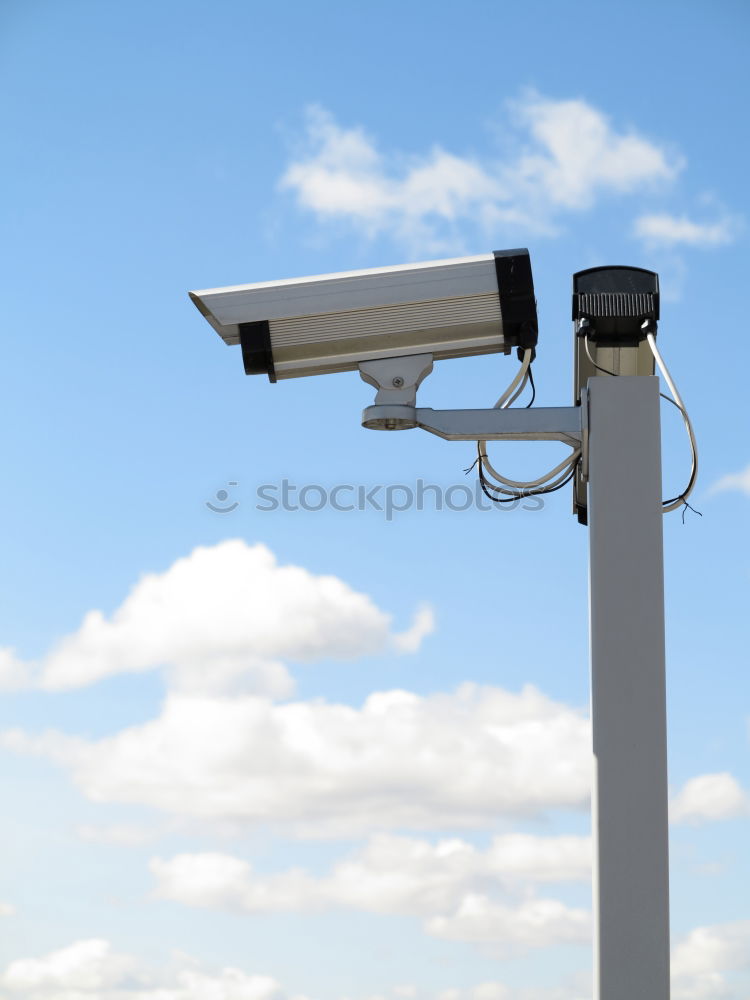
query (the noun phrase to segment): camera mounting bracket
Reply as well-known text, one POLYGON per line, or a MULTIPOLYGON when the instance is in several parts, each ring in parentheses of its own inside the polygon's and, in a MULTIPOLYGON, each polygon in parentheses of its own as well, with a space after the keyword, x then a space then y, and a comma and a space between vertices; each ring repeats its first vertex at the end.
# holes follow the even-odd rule
POLYGON ((376 430, 401 430, 419 427, 446 440, 463 441, 490 440, 559 440, 577 449, 582 447, 585 435, 586 406, 523 408, 505 408, 439 410, 415 407, 418 386, 433 369, 433 357, 431 353, 359 363, 361 379, 378 389, 374 404, 363 411, 362 426, 376 430))
POLYGON ((362 425, 367 428, 381 430, 400 430, 416 428, 416 395, 418 387, 433 368, 433 355, 429 353, 361 362, 358 367, 362 379, 377 389, 375 404, 363 412, 362 425))

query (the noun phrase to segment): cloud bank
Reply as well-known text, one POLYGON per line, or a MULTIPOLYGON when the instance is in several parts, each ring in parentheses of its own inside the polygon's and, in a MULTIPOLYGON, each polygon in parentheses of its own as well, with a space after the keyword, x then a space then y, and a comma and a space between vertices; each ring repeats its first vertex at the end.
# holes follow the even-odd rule
POLYGON ((255 875, 249 862, 223 853, 182 854, 167 860, 153 859, 150 866, 156 880, 155 896, 197 907, 228 909, 246 912, 310 911, 344 907, 374 913, 423 917, 426 932, 435 936, 477 944, 497 954, 516 954, 527 949, 590 940, 590 913, 571 908, 554 899, 533 898, 532 882, 587 882, 591 869, 591 845, 588 838, 571 836, 546 838, 517 834, 496 837, 488 850, 482 851, 461 839, 444 840, 434 845, 427 841, 389 835, 372 837, 365 848, 337 864, 327 876, 315 877, 299 868, 271 875, 255 875))
POLYGON ((584 809, 589 801, 591 765, 590 730, 585 713, 548 698, 529 685, 518 693, 467 683, 451 694, 419 695, 400 690, 373 693, 360 708, 318 700, 279 704, 258 696, 212 697, 170 693, 158 718, 99 740, 88 740, 53 731, 36 736, 16 730, 2 734, 2 743, 11 750, 45 756, 65 768, 81 791, 93 801, 144 804, 177 816, 252 827, 261 824, 281 825, 300 836, 346 836, 381 830, 485 826, 507 816, 536 816, 556 807, 584 809))
POLYGON ((99 938, 81 940, 37 958, 24 958, 11 962, 0 977, 0 984, 6 997, 21 1000, 288 1000, 306 1000, 300 995, 291 999, 274 978, 266 975, 248 974, 236 968, 226 967, 214 973, 203 972, 187 956, 177 956, 167 969, 157 972, 129 955, 116 952, 107 940, 99 938))
MULTIPOLYGON (((0 988, 9 1000, 210 1000, 307 1000, 302 994, 291 995, 274 976, 264 973, 249 973, 231 966, 208 972, 185 954, 176 954, 158 970, 132 955, 116 951, 105 938, 82 939, 43 955, 11 961, 0 975, 0 988)), ((747 972, 750 968, 750 920, 695 928, 675 944, 672 954, 672 994, 675 1000, 743 1000, 747 995, 747 972)), ((590 973, 581 972, 555 988, 511 987, 501 982, 488 981, 463 989, 446 989, 437 994, 406 983, 392 988, 380 1000, 578 1000, 590 994, 590 973)), ((551 910, 533 912, 531 904, 525 908, 526 917, 509 932, 532 941, 556 922, 557 914, 551 910)), ((466 906, 466 919, 474 919, 479 905, 466 906)), ((361 996, 367 996, 367 984, 363 984, 361 996)), ((503 932, 498 920, 495 932, 503 932)))
POLYGON ((24 663, 9 650, 0 650, 0 680, 9 688, 34 685, 49 691, 79 688, 113 675, 166 668, 170 686, 185 692, 214 693, 247 689, 275 697, 290 696, 295 685, 283 661, 308 662, 324 658, 348 660, 389 649, 401 652, 415 652, 434 626, 431 609, 420 608, 406 633, 390 632, 391 617, 369 599, 334 576, 315 575, 298 566, 279 566, 270 550, 261 544, 249 545, 241 540, 229 540, 212 547, 199 547, 164 572, 145 575, 110 617, 95 609, 87 613, 77 631, 61 639, 38 664, 24 663))
POLYGON ((383 233, 411 243, 440 245, 442 238, 455 238, 455 224, 477 224, 487 232, 503 227, 535 233, 554 233, 559 219, 567 213, 591 210, 601 198, 624 195, 670 184, 684 166, 683 160, 660 144, 629 129, 617 128, 605 113, 583 100, 554 100, 530 91, 509 105, 505 134, 513 137, 513 152, 493 160, 458 154, 436 146, 426 153, 412 157, 382 151, 362 127, 342 128, 328 111, 318 106, 308 109, 305 149, 289 164, 280 181, 280 188, 292 192, 299 206, 325 221, 345 220, 371 237, 383 233))
POLYGON ((150 867, 156 881, 155 896, 198 907, 237 909, 247 912, 291 911, 344 908, 427 917, 437 913, 456 909, 467 895, 494 890, 513 896, 531 883, 587 882, 591 874, 591 841, 588 837, 569 836, 543 837, 525 834, 496 835, 487 851, 458 838, 442 840, 435 844, 425 840, 382 833, 370 838, 365 847, 336 864, 328 875, 315 877, 299 868, 270 875, 256 875, 247 861, 222 853, 181 854, 167 860, 153 858, 150 867))

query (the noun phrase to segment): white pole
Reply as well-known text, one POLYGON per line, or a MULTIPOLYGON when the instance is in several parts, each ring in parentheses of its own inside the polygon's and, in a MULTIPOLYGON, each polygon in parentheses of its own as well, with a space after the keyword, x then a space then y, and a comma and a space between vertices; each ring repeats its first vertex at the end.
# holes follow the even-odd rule
POLYGON ((593 739, 595 766, 592 820, 594 843, 594 1000, 669 1000, 669 915, 666 729, 659 386, 657 377, 598 377, 589 379, 589 436, 590 613, 593 739))

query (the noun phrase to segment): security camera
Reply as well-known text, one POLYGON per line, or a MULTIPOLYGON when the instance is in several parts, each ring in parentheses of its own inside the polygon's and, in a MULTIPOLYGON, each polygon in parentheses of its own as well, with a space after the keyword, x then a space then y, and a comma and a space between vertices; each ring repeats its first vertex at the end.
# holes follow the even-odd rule
POLYGON ((512 348, 533 349, 537 340, 537 316, 529 254, 524 248, 476 256, 243 285, 191 292, 189 297, 227 344, 240 344, 246 374, 267 374, 269 381, 355 370, 364 362, 430 353, 436 360, 501 352, 508 354, 512 348))

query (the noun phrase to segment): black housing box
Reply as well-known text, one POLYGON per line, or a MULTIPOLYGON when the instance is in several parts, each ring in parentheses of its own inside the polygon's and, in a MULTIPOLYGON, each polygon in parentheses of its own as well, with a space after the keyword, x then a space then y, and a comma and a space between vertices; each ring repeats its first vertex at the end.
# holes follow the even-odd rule
POLYGON ((623 266, 607 266, 583 270, 573 275, 573 296, 572 317, 576 324, 576 333, 580 336, 586 335, 591 342, 604 346, 637 346, 649 332, 655 332, 659 313, 659 280, 656 272, 623 266))

